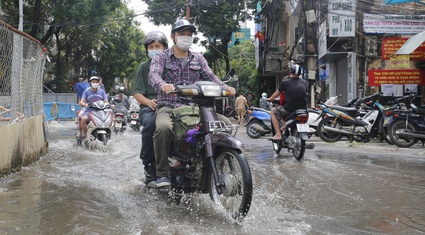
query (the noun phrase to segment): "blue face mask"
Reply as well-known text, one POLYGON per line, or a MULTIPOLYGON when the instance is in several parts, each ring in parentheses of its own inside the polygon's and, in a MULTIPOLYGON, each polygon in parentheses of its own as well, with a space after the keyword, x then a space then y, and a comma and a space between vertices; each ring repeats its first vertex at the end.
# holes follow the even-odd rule
POLYGON ((149 50, 148 53, 149 58, 151 59, 158 53, 162 51, 163 50, 149 50))

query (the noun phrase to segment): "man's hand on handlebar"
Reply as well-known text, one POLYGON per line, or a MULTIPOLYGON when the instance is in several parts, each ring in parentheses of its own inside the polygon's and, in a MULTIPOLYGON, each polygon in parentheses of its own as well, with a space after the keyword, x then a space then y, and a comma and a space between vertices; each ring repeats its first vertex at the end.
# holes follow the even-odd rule
POLYGON ((232 96, 236 94, 236 92, 235 88, 228 86, 230 87, 225 88, 228 90, 229 90, 232 96))
POLYGON ((174 91, 175 89, 174 85, 172 84, 163 84, 161 87, 161 91, 164 93, 168 93, 174 91))

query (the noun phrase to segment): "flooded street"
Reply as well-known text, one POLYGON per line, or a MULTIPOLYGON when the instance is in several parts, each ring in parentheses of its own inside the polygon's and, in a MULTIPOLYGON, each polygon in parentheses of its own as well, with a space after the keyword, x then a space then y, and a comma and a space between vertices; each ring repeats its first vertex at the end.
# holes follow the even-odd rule
POLYGON ((250 139, 242 128, 236 135, 244 142, 246 149, 244 155, 248 159, 253 177, 254 194, 251 209, 243 222, 235 224, 214 207, 208 195, 195 195, 190 206, 169 204, 163 194, 143 186, 143 168, 139 155, 141 143, 140 133, 130 130, 112 137, 107 152, 94 151, 76 147, 73 136, 76 130, 74 122, 53 122, 48 125, 49 153, 37 162, 16 173, 0 179, 0 234, 191 234, 425 234, 425 148, 418 144, 408 149, 403 149, 383 143, 351 144, 344 141, 332 144, 325 143, 316 137, 311 140, 317 148, 307 151, 303 161, 299 162, 283 149, 280 155, 274 155, 268 135, 258 139, 250 139))

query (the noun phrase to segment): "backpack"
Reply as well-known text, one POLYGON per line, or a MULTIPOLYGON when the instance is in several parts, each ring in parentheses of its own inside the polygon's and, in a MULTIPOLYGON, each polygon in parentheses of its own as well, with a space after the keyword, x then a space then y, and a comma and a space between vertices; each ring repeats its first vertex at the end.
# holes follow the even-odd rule
POLYGON ((173 119, 174 123, 173 127, 174 135, 176 142, 177 146, 178 145, 184 142, 188 131, 195 128, 195 126, 199 119, 199 109, 198 107, 186 106, 182 106, 171 110, 171 118, 173 119))
POLYGON ((283 91, 280 96, 280 104, 278 105, 283 106, 285 102, 285 94, 283 91))

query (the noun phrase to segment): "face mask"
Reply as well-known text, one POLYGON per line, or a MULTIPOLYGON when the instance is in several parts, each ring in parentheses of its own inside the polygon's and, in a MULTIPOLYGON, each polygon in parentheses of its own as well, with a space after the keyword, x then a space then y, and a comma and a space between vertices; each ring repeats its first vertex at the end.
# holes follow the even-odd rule
POLYGON ((193 43, 193 38, 190 36, 177 36, 177 41, 176 46, 182 50, 185 51, 187 51, 193 43))
POLYGON ((95 89, 97 89, 99 87, 99 83, 91 83, 91 87, 95 89))
POLYGON ((148 53, 149 58, 151 59, 158 53, 162 51, 163 50, 149 50, 148 53))

